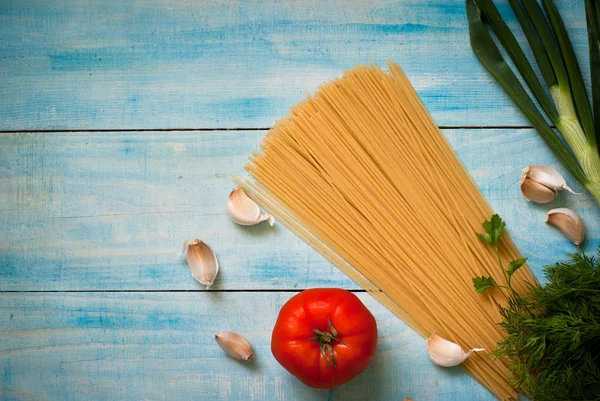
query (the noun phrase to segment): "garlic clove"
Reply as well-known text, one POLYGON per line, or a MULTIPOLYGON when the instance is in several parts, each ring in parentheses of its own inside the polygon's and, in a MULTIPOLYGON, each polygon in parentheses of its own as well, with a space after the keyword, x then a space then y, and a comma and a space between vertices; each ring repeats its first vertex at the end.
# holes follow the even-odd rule
POLYGON ((251 360, 254 356, 252 347, 248 340, 239 334, 231 331, 221 331, 215 335, 215 339, 218 345, 230 356, 235 359, 246 361, 251 360))
POLYGON ((522 170, 521 178, 524 175, 551 189, 558 190, 565 189, 572 193, 576 194, 571 188, 567 186, 566 181, 558 171, 551 167, 542 165, 531 165, 522 170))
POLYGON ((445 367, 449 367, 459 365, 474 352, 484 351, 484 348, 474 348, 466 352, 457 344, 449 341, 433 333, 426 341, 426 349, 431 360, 437 365, 445 367))
POLYGON ((260 207, 251 199, 246 195, 242 188, 237 188, 230 193, 227 203, 226 209, 231 220, 240 225, 248 226, 257 224, 263 221, 268 221, 269 225, 273 227, 274 219, 270 214, 261 212, 260 207))
POLYGON ((212 285, 218 273, 219 265, 215 255, 211 247, 204 242, 198 239, 193 239, 195 240, 185 242, 183 254, 186 254, 187 262, 193 277, 200 283, 206 286, 207 290, 212 285))
POLYGON ((555 199, 557 195, 556 191, 545 186, 530 178, 526 177, 521 180, 521 190, 525 198, 530 201, 538 203, 546 203, 550 202, 555 199))
POLYGON ((575 245, 579 246, 583 241, 585 237, 585 228, 582 220, 575 212, 567 208, 556 208, 558 209, 553 209, 548 212, 546 222, 552 224, 565 234, 575 245))

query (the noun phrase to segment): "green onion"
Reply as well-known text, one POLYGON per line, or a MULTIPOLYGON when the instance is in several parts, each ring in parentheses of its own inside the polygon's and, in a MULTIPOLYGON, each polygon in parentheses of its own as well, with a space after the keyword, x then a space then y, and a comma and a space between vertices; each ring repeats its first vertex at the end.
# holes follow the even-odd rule
POLYGON ((593 114, 595 123, 596 141, 600 145, 600 0, 586 0, 586 15, 588 28, 590 59, 590 70, 592 81, 593 114))
POLYGON ((587 95, 582 74, 564 24, 557 9, 552 0, 541 0, 542 6, 535 0, 508 0, 524 32, 546 86, 544 88, 518 42, 502 18, 492 0, 466 0, 466 6, 472 49, 479 60, 529 120, 563 165, 592 195, 600 206, 600 156, 598 146, 600 135, 600 17, 600 0, 586 0, 586 11, 590 44, 590 63, 592 74, 593 109, 587 95), (539 109, 513 70, 506 61, 490 32, 495 35, 540 107, 539 109), (558 133, 552 128, 557 127, 558 133))

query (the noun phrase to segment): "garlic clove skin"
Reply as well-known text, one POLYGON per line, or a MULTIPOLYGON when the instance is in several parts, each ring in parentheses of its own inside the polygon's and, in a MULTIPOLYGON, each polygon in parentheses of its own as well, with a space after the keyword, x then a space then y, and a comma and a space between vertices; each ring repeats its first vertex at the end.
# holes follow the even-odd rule
POLYGON ((188 265, 192 275, 198 282, 206 286, 206 289, 209 289, 218 274, 219 266, 217 259, 211 247, 204 242, 198 239, 193 239, 195 240, 184 242, 184 253, 186 256, 188 265))
POLYGON ((556 190, 560 190, 564 189, 574 194, 576 194, 571 188, 567 186, 566 181, 558 171, 551 167, 542 165, 531 165, 522 170, 521 179, 522 181, 524 176, 534 180, 548 188, 556 190))
POLYGON ((254 355, 252 347, 248 340, 239 334, 231 331, 221 331, 215 335, 215 339, 220 348, 233 358, 238 360, 247 361, 253 359, 254 355))
POLYGON ((581 245, 585 238, 585 228, 582 220, 578 214, 567 208, 556 208, 558 209, 553 209, 548 212, 546 222, 551 224, 558 228, 561 231, 577 246, 581 245))
POLYGON ((450 367, 459 365, 474 352, 484 351, 484 348, 474 348, 466 352, 457 344, 449 341, 433 333, 426 341, 426 349, 430 358, 436 365, 444 367, 450 367))
POLYGON ((240 225, 247 226, 254 225, 264 221, 268 221, 269 225, 273 227, 274 219, 270 214, 261 212, 260 207, 251 199, 246 195, 242 188, 237 188, 231 192, 228 198, 226 209, 231 220, 240 225))
POLYGON ((537 203, 546 203, 550 202, 555 199, 557 195, 556 191, 545 186, 530 178, 526 177, 521 180, 521 189, 522 193, 527 200, 537 203))

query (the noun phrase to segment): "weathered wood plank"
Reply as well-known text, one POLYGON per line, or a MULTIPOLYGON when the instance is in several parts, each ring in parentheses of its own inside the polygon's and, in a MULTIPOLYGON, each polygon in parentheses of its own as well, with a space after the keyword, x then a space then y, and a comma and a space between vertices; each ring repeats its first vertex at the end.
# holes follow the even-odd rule
MULTIPOLYGON (((0 130, 168 128, 183 127, 269 127, 308 91, 314 90, 319 83, 340 75, 342 70, 373 59, 379 64, 388 58, 402 65, 439 125, 523 125, 527 123, 475 59, 470 48, 463 1, 451 0, 371 1, 253 2, 162 0, 102 2, 51 0, 47 1, 3 1, 0 10, 0 130)), ((583 2, 578 0, 558 0, 558 5, 569 29, 582 65, 587 66, 587 46, 583 2)), ((500 2, 510 24, 516 25, 506 2, 500 2)))
POLYGON ((273 358, 270 351, 270 336, 279 308, 293 293, 201 293, 167 294, 79 293, 74 294, 0 294, 0 398, 15 400, 191 400, 366 400, 399 400, 407 396, 419 401, 459 401, 494 400, 493 396, 459 368, 441 369, 430 362, 424 348, 424 341, 398 319, 366 294, 358 294, 378 320, 379 342, 376 358, 368 370, 351 382, 331 391, 309 389, 288 374, 273 358), (229 328, 244 334, 252 343, 256 354, 256 362, 248 364, 239 363, 227 357, 214 341, 214 333, 229 328))
MULTIPOLYGON (((184 240, 198 237, 212 244, 218 255, 222 269, 213 289, 290 289, 314 286, 336 286, 356 288, 348 279, 280 225, 270 228, 266 224, 250 228, 237 226, 230 221, 224 210, 227 196, 234 185, 229 173, 243 175, 243 165, 248 154, 257 147, 263 131, 225 131, 219 132, 69 133, 35 134, 0 134, 0 266, 0 290, 192 290, 200 288, 190 276, 186 266, 175 260, 184 240)), ((554 158, 532 129, 512 130, 444 130, 447 136, 493 208, 507 220, 513 238, 536 272, 574 249, 559 232, 545 225, 545 213, 549 208, 567 205, 580 213, 587 226, 587 240, 583 250, 593 251, 600 242, 600 211, 588 195, 561 194, 558 200, 549 205, 536 205, 526 202, 520 194, 518 179, 521 168, 529 164, 557 165, 554 158)), ((567 179, 576 190, 582 190, 572 178, 567 179)))

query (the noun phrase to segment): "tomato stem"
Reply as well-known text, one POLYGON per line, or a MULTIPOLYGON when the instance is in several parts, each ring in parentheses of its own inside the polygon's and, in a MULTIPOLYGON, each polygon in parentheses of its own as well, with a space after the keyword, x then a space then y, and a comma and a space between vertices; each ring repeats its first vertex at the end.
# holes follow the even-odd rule
POLYGON ((313 329, 313 332, 316 336, 308 340, 311 341, 318 342, 320 346, 321 355, 325 358, 326 362, 326 369, 331 365, 336 368, 336 362, 332 346, 331 345, 332 342, 337 341, 343 344, 348 347, 348 345, 342 341, 337 338, 339 334, 333 325, 329 317, 327 319, 330 332, 324 332, 317 329, 313 329))

